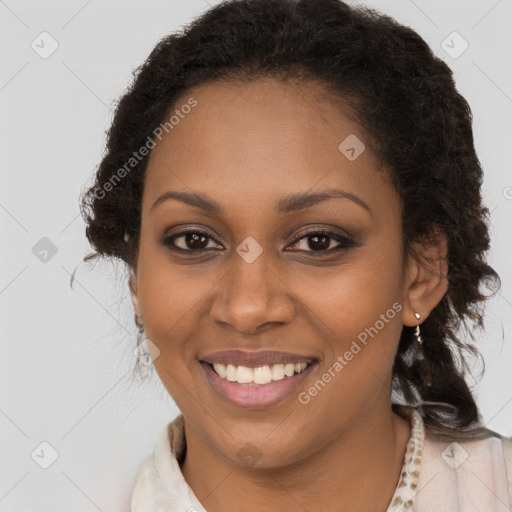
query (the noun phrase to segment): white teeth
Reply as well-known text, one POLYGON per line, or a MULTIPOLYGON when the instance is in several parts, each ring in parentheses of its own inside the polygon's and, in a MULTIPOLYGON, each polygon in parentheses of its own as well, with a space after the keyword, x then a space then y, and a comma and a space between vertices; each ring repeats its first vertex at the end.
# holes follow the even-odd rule
POLYGON ((271 370, 271 374, 272 380, 281 380, 284 378, 285 374, 284 365, 282 364, 276 364, 272 366, 271 370))
POLYGON ((286 377, 291 377, 295 374, 300 373, 307 367, 307 363, 297 363, 266 365, 254 368, 242 366, 236 366, 230 364, 226 365, 219 363, 214 363, 213 366, 217 374, 222 378, 232 382, 237 382, 241 384, 249 384, 262 385, 274 381, 282 380, 286 377))
POLYGON ((268 366, 261 366, 263 367, 258 367, 254 368, 254 381, 252 381, 256 384, 264 384, 268 383, 272 381, 272 377, 270 367, 268 366))
POLYGON ((226 372, 226 379, 230 381, 236 381, 237 367, 232 365, 227 365, 226 372))
POLYGON ((288 377, 290 377, 294 375, 295 367, 295 365, 293 364, 286 364, 284 368, 285 374, 288 377))
POLYGON ((237 368, 236 377, 236 381, 239 383, 249 383, 253 382, 254 378, 254 372, 252 368, 242 366, 238 366, 237 368))
POLYGON ((217 374, 223 378, 226 378, 226 366, 222 364, 214 363, 213 365, 215 370, 217 374))

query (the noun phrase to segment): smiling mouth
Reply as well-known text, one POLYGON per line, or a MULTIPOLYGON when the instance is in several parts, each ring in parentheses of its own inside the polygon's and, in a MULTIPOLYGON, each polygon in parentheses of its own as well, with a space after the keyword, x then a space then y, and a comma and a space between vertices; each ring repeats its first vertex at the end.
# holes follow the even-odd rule
POLYGON ((248 367, 248 366, 206 362, 202 361, 203 364, 207 364, 220 378, 227 381, 249 386, 260 386, 292 377, 301 373, 308 367, 315 363, 315 359, 307 362, 264 365, 257 367, 248 367))

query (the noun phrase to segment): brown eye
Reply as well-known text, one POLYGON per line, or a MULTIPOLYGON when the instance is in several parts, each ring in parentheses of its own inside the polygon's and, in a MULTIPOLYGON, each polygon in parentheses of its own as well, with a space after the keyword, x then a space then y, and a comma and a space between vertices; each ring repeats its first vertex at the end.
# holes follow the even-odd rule
POLYGON ((165 236, 162 241, 163 244, 174 250, 189 252, 198 252, 212 248, 208 246, 209 241, 213 241, 209 234, 203 231, 197 230, 189 230, 169 236, 165 236))
POLYGON ((297 248, 302 241, 305 241, 302 248, 298 249, 307 252, 320 252, 329 253, 344 249, 347 249, 355 245, 354 241, 347 237, 332 232, 321 230, 315 230, 303 234, 298 240, 293 243, 291 247, 297 248), (333 240, 338 243, 338 246, 334 248, 330 247, 333 240))

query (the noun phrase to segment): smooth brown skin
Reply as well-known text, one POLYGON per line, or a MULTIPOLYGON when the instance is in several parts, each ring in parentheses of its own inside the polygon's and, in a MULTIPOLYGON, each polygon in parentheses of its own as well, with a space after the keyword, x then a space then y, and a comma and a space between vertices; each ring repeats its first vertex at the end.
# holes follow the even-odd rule
MULTIPOLYGON (((446 240, 441 236, 429 245, 415 247, 431 260, 409 257, 406 268, 402 267, 401 201, 368 148, 352 163, 338 151, 339 143, 353 132, 364 142, 365 136, 360 127, 342 114, 320 84, 285 83, 269 78, 251 83, 216 83, 190 88, 176 104, 178 109, 192 95, 199 104, 154 148, 148 165, 143 201, 139 260, 130 284, 136 312, 144 323, 147 337, 162 351, 154 363, 157 373, 184 416, 187 445, 187 455, 181 469, 188 484, 209 512, 298 510, 317 511, 361 510, 386 511, 397 484, 410 431, 408 422, 392 412, 390 405, 392 367, 402 326, 416 326, 415 310, 425 319, 447 291, 446 240), (312 355, 321 361, 302 388, 276 405, 258 410, 231 406, 211 388, 197 359, 203 353, 232 348, 251 350, 272 349, 312 355), (373 325, 397 301, 404 307, 307 406, 298 403, 297 393, 308 389, 365 328, 373 325), (286 214, 278 213, 274 204, 289 193, 318 191, 338 187, 358 196, 370 207, 372 213, 347 198, 330 199, 303 210, 286 214), (166 234, 187 226, 209 230, 208 248, 223 249, 200 256, 174 253, 158 241, 166 234), (361 245, 328 255, 314 254, 306 239, 296 235, 303 229, 325 228, 335 233, 353 235, 361 245), (204 193, 221 203, 226 212, 217 216, 171 198, 149 211, 156 198, 170 190, 204 193), (262 254, 250 265, 235 252, 238 245, 250 235, 264 248, 262 254), (261 456, 255 467, 239 459, 237 453, 249 440, 261 456)), ((183 237, 174 242, 192 252, 183 237)), ((331 238, 329 249, 340 245, 331 238)))

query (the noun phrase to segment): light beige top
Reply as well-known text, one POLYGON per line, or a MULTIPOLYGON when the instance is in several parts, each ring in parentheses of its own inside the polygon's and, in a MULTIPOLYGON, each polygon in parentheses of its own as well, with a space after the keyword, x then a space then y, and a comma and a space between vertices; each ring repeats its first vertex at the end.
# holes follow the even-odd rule
MULTIPOLYGON (((451 442, 443 442, 433 439, 425 429, 420 413, 415 408, 402 406, 401 411, 411 424, 411 434, 407 447, 401 474, 387 512, 415 511, 420 512, 512 512, 512 438, 490 437, 482 440, 451 442)), ((185 480, 178 463, 185 454, 184 416, 180 414, 162 430, 157 439, 153 452, 139 468, 131 498, 131 512, 207 512, 185 480)))

